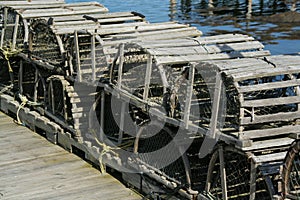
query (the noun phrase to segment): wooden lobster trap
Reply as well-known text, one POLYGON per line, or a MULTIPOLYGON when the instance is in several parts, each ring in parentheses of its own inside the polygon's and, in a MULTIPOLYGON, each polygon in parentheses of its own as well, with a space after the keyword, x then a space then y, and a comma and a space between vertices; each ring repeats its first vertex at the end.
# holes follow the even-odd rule
MULTIPOLYGON (((26 88, 21 85, 30 82, 36 84, 27 89, 21 89, 21 92, 29 98, 33 96, 38 96, 34 100, 46 102, 52 109, 52 114, 59 114, 66 122, 70 122, 72 118, 76 121, 81 114, 83 108, 79 109, 73 109, 69 97, 75 102, 82 97, 76 93, 73 88, 74 82, 84 84, 84 86, 90 85, 97 86, 98 81, 107 73, 108 66, 117 51, 117 44, 124 40, 142 40, 147 36, 147 38, 155 36, 157 38, 167 36, 161 33, 165 31, 180 32, 172 37, 187 37, 191 36, 196 37, 200 36, 201 32, 194 28, 184 25, 171 22, 151 24, 145 21, 144 16, 135 12, 119 12, 117 13, 103 13, 84 15, 80 15, 53 16, 47 20, 43 19, 37 19, 31 25, 31 30, 28 45, 29 54, 19 54, 22 58, 19 77, 29 75, 25 72, 30 70, 35 73, 37 78, 33 80, 31 73, 31 81, 22 78, 20 82, 20 88, 26 88), (61 96, 61 99, 53 101, 52 97, 61 96), (116 42, 114 44, 106 44, 110 41, 116 42), (107 50, 108 45, 114 51, 107 50), (118 41, 113 37, 119 37, 118 41), (53 88, 59 88, 55 92, 53 88), (31 94, 35 91, 36 95, 31 94), (46 97, 46 100, 42 99, 46 97)), ((80 123, 75 122, 75 127, 78 127, 80 123)))
MULTIPOLYGON (((129 98, 132 119, 140 127, 146 126, 151 121, 157 121, 174 131, 171 138, 175 138, 178 129, 185 130, 186 136, 178 145, 179 148, 187 143, 191 144, 183 156, 181 165, 178 160, 166 168, 159 169, 171 180, 176 180, 178 184, 189 184, 188 191, 197 191, 206 190, 217 198, 228 199, 269 199, 281 194, 282 189, 281 172, 287 152, 291 145, 299 136, 298 126, 299 82, 299 56, 268 56, 267 52, 259 49, 260 44, 254 41, 233 42, 224 44, 209 42, 209 37, 193 40, 178 40, 173 43, 169 41, 147 42, 120 45, 119 51, 110 68, 109 80, 111 87, 104 86, 104 90, 113 96, 108 98, 119 98, 121 102, 129 98), (213 151, 207 156, 206 150, 194 151, 203 145, 213 151), (183 166, 181 176, 173 174, 178 167, 183 166), (206 179, 198 175, 202 172, 207 173, 206 179), (205 41, 206 45, 199 45, 201 39, 205 41), (210 146, 205 146, 214 139, 210 146), (186 159, 191 164, 187 166, 186 159), (255 57, 253 58, 242 58, 238 57, 255 57), (201 159, 197 158, 199 152, 201 159)), ((156 149, 158 141, 164 141, 164 135, 159 134, 148 139, 138 138, 140 143, 136 142, 133 148, 137 154, 156 149)), ((296 156, 292 171, 295 174, 299 173, 296 156)), ((120 143, 123 136, 117 135, 111 135, 120 143)), ((144 157, 142 162, 153 165, 151 161, 144 157)), ((100 108, 101 112, 107 112, 110 106, 100 108)), ((290 190, 295 190, 300 184, 296 185, 290 190)), ((110 134, 108 130, 104 129, 105 134, 110 134)), ((230 35, 223 36, 225 41, 230 35)), ((168 155, 161 155, 165 160, 168 155)), ((235 35, 236 39, 242 35, 235 35)), ((292 182, 291 175, 287 175, 292 182)), ((126 130, 125 126, 120 130, 126 130)))
MULTIPOLYGON (((80 16, 84 14, 99 13, 104 13, 108 11, 107 9, 100 4, 94 3, 82 3, 66 4, 61 0, 52 0, 47 2, 41 1, 5 1, 0 4, 2 6, 1 11, 3 18, 1 34, 1 47, 8 47, 12 49, 18 48, 18 46, 29 42, 29 36, 31 24, 37 19, 44 19, 48 21, 51 17, 52 18, 58 17, 68 19, 67 15, 68 16, 80 16)), ((19 46, 20 49, 23 46, 19 46)))
MULTIPOLYGON (((106 158, 107 164, 113 167, 120 165, 139 170, 140 174, 131 175, 123 174, 125 180, 145 192, 156 190, 161 193, 165 188, 189 199, 200 197, 202 192, 211 193, 215 198, 230 199, 269 199, 282 193, 285 197, 293 198, 298 197, 299 185, 299 142, 294 141, 299 138, 298 126, 299 110, 299 56, 269 56, 269 51, 263 50, 263 45, 249 36, 238 34, 226 34, 217 36, 199 37, 202 33, 195 28, 174 22, 148 23, 141 14, 134 12, 107 13, 107 9, 96 3, 86 3, 66 4, 61 1, 42 2, 38 1, 27 2, 23 1, 13 4, 9 0, 2 9, 3 21, 1 32, 2 62, 9 67, 0 74, 13 73, 12 80, 19 93, 40 106, 37 110, 53 120, 80 142, 90 142, 90 149, 98 149, 98 154, 106 158), (97 138, 86 138, 86 133, 92 131, 95 118, 91 118, 91 110, 96 114, 96 122, 101 125, 100 139, 107 138, 116 149, 104 155, 99 150, 105 151, 105 145, 97 142, 97 138), (155 161, 146 154, 162 149, 175 139, 174 152, 164 152, 156 156, 155 161), (134 157, 116 157, 120 149, 133 153, 134 157), (161 166, 158 161, 170 160, 173 154, 181 155, 166 166, 161 166), (17 57, 7 59, 8 52, 16 51, 17 57), (110 163, 113 159, 118 163, 110 163)), ((11 83, 0 80, 5 85, 11 83)))
MULTIPOLYGON (((61 43, 61 38, 51 35, 49 27, 54 18, 59 19, 72 20, 77 17, 82 18, 83 13, 106 13, 108 10, 100 4, 96 3, 83 3, 65 4, 64 1, 56 0, 46 2, 45 1, 4 1, 0 3, 2 20, 1 27, 1 40, 0 44, 3 67, 1 69, 1 82, 7 88, 14 84, 21 88, 24 86, 24 90, 21 89, 21 93, 28 88, 27 95, 32 99, 38 100, 33 96, 41 96, 33 93, 35 91, 34 87, 35 83, 40 82, 39 84, 42 85, 41 78, 41 73, 32 66, 28 66, 21 64, 17 55, 21 55, 25 59, 34 55, 47 58, 47 56, 52 58, 50 59, 48 64, 40 63, 47 70, 52 70, 56 68, 51 65, 61 64, 65 53, 61 43), (38 25, 40 21, 44 21, 48 26, 38 25), (40 46, 35 46, 38 42, 40 46), (39 41, 34 44, 33 41, 39 41)), ((42 97, 45 92, 41 92, 42 97)))

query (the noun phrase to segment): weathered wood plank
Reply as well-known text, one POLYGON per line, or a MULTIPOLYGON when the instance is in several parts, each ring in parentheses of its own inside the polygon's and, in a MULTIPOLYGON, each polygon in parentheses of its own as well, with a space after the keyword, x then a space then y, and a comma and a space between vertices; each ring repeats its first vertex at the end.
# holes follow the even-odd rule
POLYGON ((253 66, 261 65, 266 63, 261 60, 263 59, 255 59, 249 58, 245 58, 240 60, 239 59, 231 60, 214 61, 214 64, 219 67, 218 68, 226 73, 228 70, 229 72, 232 70, 243 68, 243 69, 248 67, 250 64, 251 68, 253 66))
MULTIPOLYGON (((136 16, 130 12, 111 12, 113 13, 107 12, 109 13, 101 13, 89 14, 88 16, 99 20, 104 19, 102 20, 107 19, 118 18, 125 17, 129 17, 136 16)), ((62 16, 64 17, 58 16, 54 16, 53 18, 55 23, 59 22, 63 22, 62 23, 66 21, 79 21, 83 20, 83 19, 82 15, 70 15, 68 16, 62 16)))
POLYGON ((154 33, 153 31, 153 35, 141 36, 137 34, 138 35, 131 35, 134 37, 128 38, 118 38, 118 36, 107 38, 103 38, 104 42, 103 46, 107 47, 108 46, 112 46, 116 45, 117 46, 121 43, 138 42, 136 41, 145 40, 157 41, 164 40, 168 40, 181 38, 186 37, 197 37, 201 35, 201 33, 197 31, 192 30, 188 31, 180 32, 176 32, 176 29, 175 32, 171 33, 172 34, 154 33))
POLYGON ((264 163, 269 162, 280 161, 284 160, 285 157, 287 153, 286 151, 283 152, 275 153, 263 155, 258 156, 254 156, 252 157, 255 163, 264 163))
POLYGON ((0 6, 14 6, 18 7, 16 6, 26 5, 24 6, 28 5, 32 6, 37 5, 44 6, 42 5, 57 4, 65 4, 65 1, 63 0, 51 0, 45 1, 39 0, 41 1, 33 0, 30 2, 27 1, 29 0, 15 1, 10 1, 4 0, 6 1, 0 1, 0 6))
POLYGON ((242 150, 247 151, 262 149, 264 149, 280 147, 291 145, 291 144, 294 140, 295 139, 285 138, 278 138, 280 139, 265 140, 263 141, 253 142, 251 146, 249 147, 243 147, 242 150))
POLYGON ((80 159, 76 156, 65 151, 61 148, 50 143, 40 136, 28 130, 27 128, 13 124, 8 127, 8 122, 12 123, 10 118, 4 116, 0 112, 0 141, 1 145, 0 162, 0 179, 1 197, 8 200, 25 199, 108 199, 127 199, 136 200, 141 198, 128 189, 123 186, 115 179, 108 175, 101 176, 98 170, 94 169, 88 164, 80 159))
POLYGON ((76 10, 74 11, 66 9, 57 10, 56 12, 52 12, 51 9, 47 9, 43 10, 42 9, 37 13, 28 13, 24 12, 22 15, 22 17, 26 19, 29 18, 49 17, 58 16, 78 15, 89 14, 107 12, 107 9, 105 8, 93 8, 95 9, 83 10, 76 10))
POLYGON ((133 34, 117 34, 119 35, 112 37, 115 38, 120 38, 118 39, 125 38, 130 38, 139 36, 140 37, 145 37, 150 36, 155 34, 156 35, 160 34, 162 35, 171 34, 175 33, 176 34, 183 32, 189 32, 187 31, 194 32, 195 35, 196 33, 196 36, 200 36, 201 34, 201 32, 194 27, 186 27, 182 28, 167 30, 159 30, 150 32, 146 32, 133 34))
POLYGON ((161 48, 153 48, 149 50, 150 53, 154 55, 164 56, 173 55, 184 55, 205 54, 211 54, 225 52, 235 51, 252 50, 256 50, 262 48, 262 44, 261 43, 257 41, 252 41, 254 42, 243 42, 226 44, 218 45, 213 45, 189 47, 185 47, 161 48))
POLYGON ((161 64, 164 64, 169 63, 167 64, 178 63, 192 62, 203 61, 221 59, 239 58, 244 57, 258 57, 262 56, 269 55, 269 51, 257 51, 255 52, 239 52, 227 54, 226 53, 214 54, 210 54, 204 55, 206 54, 201 55, 177 56, 173 56, 157 57, 157 62, 161 64))
POLYGON ((238 88, 239 92, 243 93, 246 92, 252 92, 256 91, 269 90, 273 89, 282 88, 292 87, 300 85, 300 79, 295 79, 293 80, 281 81, 275 82, 271 82, 260 84, 245 86, 241 86, 238 88))
POLYGON ((138 26, 134 24, 132 26, 128 26, 132 23, 128 23, 130 24, 125 27, 115 27, 113 28, 108 25, 108 27, 105 25, 104 25, 98 30, 97 31, 98 34, 103 35, 113 34, 117 33, 119 34, 124 33, 137 32, 142 33, 148 31, 153 31, 164 30, 168 31, 169 29, 173 29, 188 28, 189 26, 183 24, 169 23, 154 23, 148 24, 150 23, 145 23, 138 25, 138 26))
POLYGON ((241 107, 262 107, 276 105, 283 105, 288 104, 299 103, 300 101, 300 96, 290 96, 286 97, 272 98, 265 99, 253 100, 249 100, 241 102, 241 107))
POLYGON ((233 42, 250 41, 255 39, 254 38, 250 38, 250 37, 246 39, 244 38, 246 37, 237 37, 239 36, 235 37, 221 38, 215 37, 217 38, 206 37, 200 38, 195 40, 200 44, 202 45, 213 44, 219 44, 233 42))
POLYGON ((286 66, 290 65, 299 64, 300 60, 299 55, 276 55, 272 56, 266 57, 268 61, 275 64, 276 65, 278 64, 280 66, 276 66, 279 67, 281 66, 281 65, 286 66))
POLYGON ((286 74, 298 73, 300 70, 299 62, 294 64, 289 62, 290 61, 285 61, 288 62, 282 65, 277 64, 277 67, 270 65, 269 64, 267 68, 262 68, 258 70, 252 71, 251 72, 245 71, 240 73, 234 74, 231 76, 233 77, 235 81, 239 81, 254 78, 258 78, 268 76, 274 76, 286 74))
POLYGON ((240 122, 242 126, 243 125, 247 125, 261 123, 269 122, 284 121, 291 121, 300 118, 300 113, 299 111, 297 112, 285 112, 287 113, 282 112, 274 114, 258 115, 254 115, 254 117, 243 117, 240 122))
POLYGON ((93 25, 98 22, 99 23, 101 24, 101 29, 100 27, 98 31, 110 30, 114 31, 112 33, 118 32, 117 33, 123 29, 129 29, 126 31, 130 30, 130 27, 135 27, 137 26, 150 25, 146 22, 141 20, 143 19, 138 16, 137 16, 131 15, 133 16, 126 16, 114 17, 108 18, 110 17, 100 18, 96 18, 97 22, 95 22, 91 20, 87 20, 82 18, 78 20, 70 19, 71 20, 60 21, 56 22, 54 18, 54 27, 63 31, 73 27, 73 26, 80 25, 86 25, 90 24, 93 25), (130 23, 122 23, 128 21, 133 21, 130 23), (108 24, 110 23, 116 23, 114 24, 108 24), (117 23, 117 22, 121 22, 121 23, 117 23))
POLYGON ((225 70, 229 70, 229 72, 232 70, 241 68, 246 69, 243 67, 247 67, 247 65, 254 66, 261 66, 261 68, 265 68, 270 69, 276 68, 283 67, 291 65, 291 66, 296 65, 300 62, 300 60, 299 56, 295 56, 283 55, 285 56, 279 55, 275 55, 277 56, 267 56, 266 58, 254 59, 231 60, 217 61, 214 62, 220 69, 225 70), (276 67, 275 67, 271 64, 267 62, 266 61, 266 60, 274 64, 275 64, 276 67))
POLYGON ((266 137, 278 136, 288 134, 295 133, 299 133, 299 131, 300 125, 296 125, 294 126, 285 126, 277 128, 262 129, 245 131, 240 134, 240 139, 250 139, 266 137))
MULTIPOLYGON (((49 4, 39 3, 34 3, 24 2, 26 3, 12 4, 3 4, 6 6, 12 7, 12 8, 17 10, 26 9, 26 10, 30 9, 34 9, 51 8, 56 8, 66 4, 62 3, 63 2, 48 2, 50 3, 46 2, 49 4)), ((0 5, 1 7, 1 2, 0 5)))

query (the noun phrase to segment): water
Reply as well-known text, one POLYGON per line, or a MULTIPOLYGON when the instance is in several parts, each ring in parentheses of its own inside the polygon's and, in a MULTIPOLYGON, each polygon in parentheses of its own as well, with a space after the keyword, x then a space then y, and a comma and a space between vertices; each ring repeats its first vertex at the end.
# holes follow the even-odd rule
MULTIPOLYGON (((296 15, 292 16, 296 22, 282 22, 284 19, 280 17, 273 17, 274 14, 280 14, 287 13, 291 8, 290 4, 286 5, 281 1, 270 0, 266 1, 262 0, 253 0, 252 11, 251 16, 247 15, 248 9, 247 0, 241 1, 237 0, 233 1, 226 0, 218 1, 214 0, 212 13, 209 9, 208 1, 202 0, 141 0, 99 0, 97 1, 107 7, 111 12, 128 11, 134 11, 139 12, 146 16, 146 19, 151 22, 178 21, 181 23, 188 23, 202 31, 204 35, 215 35, 225 33, 241 33, 250 35, 263 43, 266 49, 270 50, 273 55, 280 54, 290 54, 300 52, 300 1, 296 5, 296 15)), ((67 2, 88 2, 91 0, 67 0, 67 2)))

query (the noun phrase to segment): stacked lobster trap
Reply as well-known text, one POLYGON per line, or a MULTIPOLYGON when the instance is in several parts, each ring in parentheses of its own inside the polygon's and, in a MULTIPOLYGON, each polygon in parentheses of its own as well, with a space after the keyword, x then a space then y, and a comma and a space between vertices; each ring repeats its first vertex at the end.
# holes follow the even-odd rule
MULTIPOLYGON (((202 170, 206 162, 198 158, 198 152, 187 151, 184 159, 189 159, 189 164, 199 160, 201 162, 192 166, 183 173, 189 172, 188 179, 193 190, 201 191, 201 186, 216 197, 223 199, 255 199, 267 199, 274 198, 278 191, 285 190, 283 193, 287 192, 287 187, 298 188, 299 184, 297 170, 299 168, 297 158, 287 166, 294 169, 293 175, 289 175, 289 181, 284 180, 284 184, 293 184, 283 188, 281 176, 282 170, 286 172, 283 162, 293 142, 298 138, 298 122, 299 84, 298 80, 299 56, 271 56, 226 60, 206 61, 206 56, 215 57, 234 56, 237 52, 228 52, 224 55, 216 53, 209 55, 206 51, 215 45, 200 46, 188 44, 188 41, 176 42, 173 46, 169 41, 154 43, 140 43, 121 45, 119 52, 124 52, 116 58, 111 67, 110 80, 113 90, 117 89, 116 97, 121 94, 125 96, 131 94, 130 101, 135 110, 135 120, 141 123, 150 119, 164 122, 170 126, 184 128, 187 138, 193 139, 193 143, 197 143, 199 148, 207 143, 206 137, 216 140, 216 145, 207 164, 207 179, 200 183, 198 172, 202 170), (200 52, 206 52, 202 57, 200 52), (198 181, 200 188, 196 187, 198 181), (167 48, 164 44, 168 44, 167 48)), ((263 51, 240 52, 240 54, 263 54, 263 51)), ((293 146, 292 157, 298 154, 293 146)), ((133 149, 142 148, 148 145, 144 144, 133 149)), ((166 173, 172 173, 169 167, 166 173)), ((204 148, 199 153, 206 153, 204 148)), ((152 163, 146 159, 145 162, 152 163)))
MULTIPOLYGON (((201 37, 201 32, 190 26, 174 22, 148 23, 142 14, 134 12, 122 12, 112 13, 98 3, 81 3, 67 4, 62 1, 53 0, 49 2, 33 1, 5 1, 0 3, 2 19, 1 40, 1 67, 0 71, 1 99, 6 95, 15 96, 15 101, 56 124, 68 137, 53 136, 52 141, 61 145, 70 150, 79 151, 103 170, 105 165, 120 171, 125 182, 137 188, 149 198, 159 196, 163 198, 196 199, 267 199, 280 198, 295 199, 299 198, 300 184, 299 141, 299 83, 300 57, 295 55, 270 56, 269 51, 263 50, 263 45, 250 36, 239 34, 227 34, 215 36, 201 37)), ((29 122, 24 119, 26 126, 34 127, 35 120, 29 122)), ((15 114, 19 118, 18 113, 23 108, 19 106, 15 114)))

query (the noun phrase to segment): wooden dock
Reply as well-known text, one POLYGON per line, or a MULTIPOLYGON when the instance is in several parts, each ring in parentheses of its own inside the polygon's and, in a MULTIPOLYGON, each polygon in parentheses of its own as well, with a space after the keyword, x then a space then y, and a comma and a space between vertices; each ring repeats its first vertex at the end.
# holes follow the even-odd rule
POLYGON ((115 200, 119 199, 126 200, 137 200, 142 198, 120 183, 118 180, 107 174, 101 175, 99 171, 78 157, 51 143, 39 135, 22 126, 13 123, 13 119, 8 117, 0 112, 0 199, 10 200, 25 199, 69 199, 80 199, 115 200))

